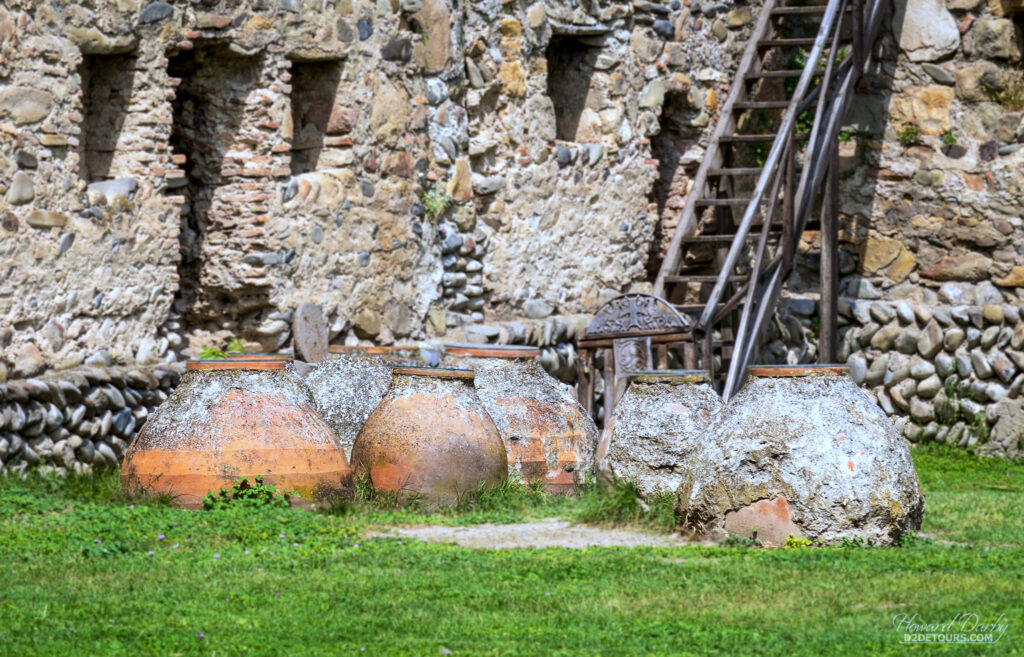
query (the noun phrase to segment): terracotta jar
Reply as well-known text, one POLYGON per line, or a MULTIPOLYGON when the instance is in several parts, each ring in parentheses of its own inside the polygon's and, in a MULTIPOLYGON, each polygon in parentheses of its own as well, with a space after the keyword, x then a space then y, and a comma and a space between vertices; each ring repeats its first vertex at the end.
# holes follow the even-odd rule
POLYGON ((601 477, 634 481, 641 495, 673 494, 680 484, 682 474, 678 469, 687 454, 709 440, 710 425, 723 406, 721 399, 712 387, 707 371, 664 370, 629 373, 628 386, 615 408, 613 417, 605 427, 598 450, 597 461, 601 477))
POLYGON ((329 357, 317 365, 306 377, 305 382, 311 393, 317 410, 335 433, 346 456, 350 456, 353 443, 367 418, 381 401, 391 384, 394 363, 384 360, 385 356, 392 356, 387 347, 342 347, 331 344, 329 357))
POLYGON ((207 493, 230 487, 238 478, 262 475, 265 483, 298 493, 297 505, 329 500, 352 494, 351 469, 332 430, 315 411, 308 390, 287 371, 285 360, 228 360, 188 362, 185 375, 170 396, 149 418, 126 452, 121 474, 122 487, 172 494, 183 507, 198 508, 207 493))
POLYGON ((268 360, 273 361, 278 360, 286 362, 286 372, 300 380, 305 378, 314 365, 295 359, 292 354, 280 353, 230 353, 225 355, 227 360, 252 360, 259 361, 268 360))
POLYGON ((528 484, 541 479, 549 491, 573 492, 592 469, 594 452, 598 436, 595 424, 575 398, 570 388, 547 374, 537 360, 540 351, 535 347, 504 345, 445 345, 445 362, 460 367, 472 369, 476 374, 476 387, 484 406, 498 428, 505 446, 509 471, 517 474, 528 484))
POLYGON ((370 482, 378 490, 417 494, 429 506, 452 503, 460 496, 498 485, 506 478, 505 452, 498 432, 476 394, 471 371, 433 368, 398 367, 394 369, 392 385, 379 405, 365 422, 353 446, 351 460, 356 473, 368 475, 370 482))
POLYGON ((784 545, 789 535, 831 543, 857 538, 885 545, 904 532, 920 527, 924 501, 907 443, 871 395, 854 384, 843 366, 767 366, 751 368, 747 385, 727 404, 711 427, 710 439, 685 455, 681 463, 682 480, 677 495, 677 514, 692 533, 716 539, 731 534, 754 535, 765 544, 784 545))

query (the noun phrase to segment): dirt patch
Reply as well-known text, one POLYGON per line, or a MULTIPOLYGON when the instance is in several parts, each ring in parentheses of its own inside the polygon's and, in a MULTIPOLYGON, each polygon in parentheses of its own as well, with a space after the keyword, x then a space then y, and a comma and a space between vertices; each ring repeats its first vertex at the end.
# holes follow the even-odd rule
POLYGON ((580 549, 591 547, 638 547, 642 546, 671 547, 693 544, 677 534, 670 535, 650 533, 631 528, 604 528, 578 525, 555 517, 534 522, 509 524, 482 524, 470 526, 431 526, 382 528, 368 533, 369 537, 391 537, 412 538, 434 543, 453 543, 463 547, 491 549, 562 547, 580 549))

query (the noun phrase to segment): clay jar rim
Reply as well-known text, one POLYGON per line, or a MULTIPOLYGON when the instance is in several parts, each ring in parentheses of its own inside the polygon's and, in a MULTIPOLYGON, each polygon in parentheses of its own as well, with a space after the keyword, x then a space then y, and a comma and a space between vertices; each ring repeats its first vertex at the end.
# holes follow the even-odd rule
POLYGON ((539 347, 516 345, 480 345, 451 343, 453 344, 444 344, 444 348, 447 355, 453 355, 488 358, 517 359, 531 359, 539 356, 540 352, 539 347))
POLYGON ((416 345, 393 345, 389 346, 379 345, 328 345, 328 352, 331 354, 344 354, 356 352, 371 354, 384 354, 395 353, 405 351, 416 351, 420 348, 416 345))
POLYGON ((694 383, 710 383, 710 372, 707 370, 641 370, 627 373, 627 378, 629 382, 651 383, 669 383, 673 384, 694 383))
POLYGON ((761 378, 794 378, 812 376, 844 376, 849 374, 849 367, 845 365, 818 364, 797 366, 781 365, 768 365, 749 367, 750 376, 761 378))
POLYGON ((449 368, 417 367, 406 366, 408 367, 395 367, 393 370, 393 378, 402 375, 462 380, 473 381, 476 375, 473 370, 449 368))
POLYGON ((270 361, 279 360, 285 362, 294 360, 294 356, 290 354, 270 353, 243 353, 230 353, 226 354, 226 360, 239 360, 270 361))
POLYGON ((242 370, 269 370, 273 371, 285 369, 288 361, 282 360, 260 359, 246 360, 240 359, 195 360, 186 362, 186 371, 219 371, 242 370))

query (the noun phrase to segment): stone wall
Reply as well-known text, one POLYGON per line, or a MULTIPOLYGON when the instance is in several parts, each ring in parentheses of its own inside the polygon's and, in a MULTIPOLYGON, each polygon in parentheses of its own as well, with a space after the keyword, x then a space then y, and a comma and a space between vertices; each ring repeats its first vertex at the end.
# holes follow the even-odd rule
POLYGON ((27 468, 54 469, 60 474, 69 470, 86 471, 94 466, 119 467, 128 444, 151 412, 164 400, 179 380, 179 372, 173 366, 159 366, 152 368, 108 368, 83 366, 44 377, 0 383, 0 472, 24 472, 27 468))
POLYGON ((1003 5, 966 0, 935 1, 910 0, 904 10, 898 4, 890 30, 881 36, 881 58, 856 98, 840 153, 843 176, 841 199, 844 246, 851 258, 844 284, 868 294, 876 288, 883 298, 954 305, 969 303, 974 295, 1016 302, 1024 285, 1022 217, 1024 213, 1024 155, 1021 151, 1024 134, 1024 67, 1021 62, 1024 43, 1021 20, 1006 16, 1003 5), (948 281, 964 294, 948 300, 940 292, 948 281))
MULTIPOLYGON (((570 381, 574 372, 572 341, 583 316, 619 293, 649 289, 758 7, 740 2, 484 1, 454 4, 439 0, 255 0, 186 2, 10 0, 0 9, 0 380, 31 378, 49 370, 172 362, 238 337, 252 350, 276 350, 289 343, 291 317, 299 302, 312 301, 325 309, 332 341, 500 340, 544 345, 549 370, 570 381)), ((1020 306, 1024 283, 1021 6, 1010 0, 900 0, 888 16, 842 137, 842 293, 851 308, 865 301, 952 313, 957 306, 1020 306)), ((815 361, 818 235, 807 233, 779 315, 765 335, 764 361, 797 363, 815 361)), ((871 366, 882 351, 848 337, 866 327, 845 317, 850 360, 871 366)))
MULTIPOLYGON (((874 395, 881 408, 891 417, 907 439, 915 443, 935 441, 961 447, 977 447, 980 453, 1014 456, 1021 452, 1020 438, 1024 435, 1024 411, 1021 407, 1024 388, 1024 321, 1021 306, 1002 302, 1000 295, 964 299, 952 284, 940 288, 940 298, 923 303, 904 300, 888 301, 877 291, 860 298, 841 296, 839 306, 840 344, 838 358, 849 365, 851 377, 874 395)), ((785 352, 799 347, 789 346, 814 336, 815 300, 793 295, 784 300, 774 324, 769 327, 765 361, 786 362, 785 352)))
POLYGON ((670 220, 695 166, 719 95, 725 91, 752 14, 725 4, 696 8, 643 2, 478 2, 454 5, 442 0, 322 0, 77 3, 13 0, 0 9, 0 379, 31 377, 52 368, 178 360, 238 336, 251 349, 276 350, 289 342, 292 311, 302 300, 318 303, 329 317, 331 340, 389 342, 462 335, 456 328, 488 321, 534 319, 591 312, 603 299, 647 285, 650 245, 665 235, 659 210, 670 220), (686 156, 660 162, 674 183, 652 195, 659 162, 651 158, 651 136, 672 134, 686 156), (662 112, 667 97, 675 111, 662 112))

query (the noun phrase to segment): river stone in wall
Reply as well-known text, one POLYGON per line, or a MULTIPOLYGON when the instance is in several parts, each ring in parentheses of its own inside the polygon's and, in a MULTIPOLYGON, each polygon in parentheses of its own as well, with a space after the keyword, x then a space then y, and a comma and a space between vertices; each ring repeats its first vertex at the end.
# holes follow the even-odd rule
POLYGON ((635 482, 638 490, 644 497, 674 492, 680 485, 684 473, 679 466, 686 461, 691 452, 710 440, 709 426, 722 408, 722 401, 709 384, 706 376, 693 374, 677 375, 654 373, 631 375, 629 386, 615 409, 611 427, 604 430, 608 441, 606 459, 600 452, 598 461, 613 478, 635 482))
POLYGON ((928 62, 940 59, 956 51, 960 42, 960 36, 956 21, 941 0, 907 0, 902 3, 897 3, 896 14, 893 21, 898 37, 900 47, 912 62, 928 62))
POLYGON ((714 539, 731 534, 751 535, 755 529, 762 543, 777 545, 784 543, 788 534, 835 544, 845 538, 871 539, 875 544, 888 544, 904 532, 919 529, 925 502, 907 444, 881 409, 845 375, 816 375, 797 378, 753 378, 719 415, 707 441, 680 464, 683 479, 677 494, 677 515, 693 534, 714 539))

